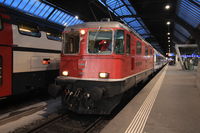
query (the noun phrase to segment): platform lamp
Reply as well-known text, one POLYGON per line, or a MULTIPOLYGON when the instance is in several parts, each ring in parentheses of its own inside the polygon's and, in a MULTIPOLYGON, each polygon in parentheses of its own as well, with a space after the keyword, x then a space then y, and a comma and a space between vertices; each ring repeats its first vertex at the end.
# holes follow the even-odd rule
POLYGON ((164 9, 166 10, 170 10, 171 8, 171 4, 167 3, 166 5, 165 3, 164 9))

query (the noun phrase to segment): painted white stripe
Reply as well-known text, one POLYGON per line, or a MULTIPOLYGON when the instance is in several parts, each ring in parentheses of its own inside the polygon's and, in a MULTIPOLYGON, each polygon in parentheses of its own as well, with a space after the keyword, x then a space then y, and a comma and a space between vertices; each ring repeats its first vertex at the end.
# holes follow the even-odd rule
POLYGON ((72 77, 58 76, 58 79, 63 79, 68 80, 66 79, 79 80, 84 80, 99 81, 103 81, 112 82, 121 81, 125 80, 134 76, 136 76, 145 72, 150 71, 148 70, 153 70, 153 68, 149 68, 151 69, 147 69, 143 71, 129 76, 119 79, 102 79, 98 78, 100 79, 96 78, 82 78, 72 77))
POLYGON ((148 100, 146 100, 143 107, 141 113, 140 111, 140 116, 138 116, 140 118, 136 121, 136 125, 132 125, 131 128, 130 132, 134 131, 135 132, 137 133, 140 132, 141 128, 147 117, 150 112, 151 106, 152 106, 152 102, 153 98, 152 100, 153 96, 151 94, 148 98, 148 100), (142 118, 141 116, 142 114, 143 116, 142 118))
POLYGON ((166 73, 166 71, 168 67, 167 65, 164 70, 161 76, 160 75, 160 80, 154 85, 151 91, 145 100, 140 108, 136 114, 128 127, 125 132, 126 133, 142 133, 148 118, 155 101, 161 86, 166 73))
POLYGON ((136 131, 138 130, 140 125, 141 125, 142 120, 144 119, 146 114, 148 111, 147 109, 149 109, 149 104, 151 103, 146 102, 145 101, 143 105, 145 106, 141 107, 141 111, 137 113, 140 115, 136 118, 137 120, 131 122, 133 122, 131 128, 130 127, 129 132, 132 131, 138 132, 136 131), (136 126, 133 126, 134 125, 136 126))
POLYGON ((141 127, 142 123, 144 123, 144 118, 145 120, 147 113, 148 115, 149 109, 149 108, 151 105, 151 103, 146 103, 146 106, 144 106, 143 111, 142 113, 141 111, 142 118, 141 116, 137 124, 137 127, 135 127, 135 132, 139 132, 141 127))

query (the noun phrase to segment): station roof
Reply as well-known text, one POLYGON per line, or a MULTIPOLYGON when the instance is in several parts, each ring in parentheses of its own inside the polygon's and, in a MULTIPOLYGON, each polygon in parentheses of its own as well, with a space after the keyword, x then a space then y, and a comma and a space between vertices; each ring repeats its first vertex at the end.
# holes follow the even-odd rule
POLYGON ((106 7, 108 7, 108 9, 123 21, 129 26, 132 28, 139 34, 144 38, 146 38, 150 37, 150 33, 146 26, 145 25, 140 17, 133 17, 137 15, 137 13, 133 7, 128 0, 106 0, 108 1, 101 0, 97 0, 101 3, 106 7))
POLYGON ((12 9, 14 9, 26 14, 43 19, 50 22, 65 26, 69 26, 77 24, 83 23, 83 21, 79 19, 75 16, 74 16, 65 10, 62 9, 50 3, 44 1, 34 0, 0 0, 0 3, 12 9))
POLYGON ((200 31, 199 33, 200 27, 200 0, 179 0, 177 4, 176 17, 181 20, 179 20, 175 21, 174 28, 174 37, 176 38, 176 42, 183 43, 190 43, 190 40, 194 38, 195 38, 196 35, 193 34, 199 34, 198 38, 199 36, 200 38, 200 31), (195 29, 197 32, 198 33, 194 33, 195 29), (188 26, 185 25, 187 24, 188 26))
POLYGON ((84 22, 93 21, 99 21, 103 18, 109 18, 112 20, 117 20, 123 22, 133 29, 145 39, 153 45, 158 51, 162 51, 164 53, 174 49, 174 44, 179 43, 179 44, 190 43, 200 43, 200 0, 138 0, 76 0, 10 0, 0 0, 0 3, 8 7, 22 12, 26 14, 31 16, 40 18, 52 23, 55 23, 64 26, 70 26, 76 24, 80 24, 84 22), (171 21, 169 25, 165 25, 167 21, 171 21), (168 9, 165 7, 168 5, 168 9))

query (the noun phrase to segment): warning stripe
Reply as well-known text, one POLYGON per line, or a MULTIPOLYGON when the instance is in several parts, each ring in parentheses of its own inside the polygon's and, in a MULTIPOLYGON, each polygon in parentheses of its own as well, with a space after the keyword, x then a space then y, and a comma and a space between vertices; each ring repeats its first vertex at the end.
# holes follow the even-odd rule
POLYGON ((164 71, 160 77, 160 79, 153 87, 151 91, 145 100, 140 108, 136 114, 128 127, 125 132, 126 133, 142 133, 145 126, 150 113, 155 101, 161 86, 166 73, 166 71, 168 67, 169 66, 165 67, 164 71))

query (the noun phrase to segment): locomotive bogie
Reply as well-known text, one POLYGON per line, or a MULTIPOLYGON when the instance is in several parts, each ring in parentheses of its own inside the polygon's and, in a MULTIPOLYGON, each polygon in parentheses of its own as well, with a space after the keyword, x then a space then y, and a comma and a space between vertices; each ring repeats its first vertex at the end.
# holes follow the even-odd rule
POLYGON ((62 79, 61 77, 57 79, 57 83, 63 86, 64 92, 62 96, 62 102, 65 107, 66 105, 68 109, 74 111, 75 109, 77 113, 88 113, 97 114, 101 112, 101 114, 109 114, 116 105, 120 102, 120 98, 117 100, 112 100, 113 98, 114 97, 120 94, 123 94, 124 89, 124 85, 128 83, 128 82, 123 81, 111 82, 106 82, 79 80, 67 81, 67 83, 66 84, 66 79, 62 79), (106 103, 106 99, 110 99, 110 102, 106 103), (112 104, 110 105, 108 107, 108 104, 112 104))

